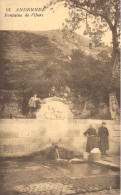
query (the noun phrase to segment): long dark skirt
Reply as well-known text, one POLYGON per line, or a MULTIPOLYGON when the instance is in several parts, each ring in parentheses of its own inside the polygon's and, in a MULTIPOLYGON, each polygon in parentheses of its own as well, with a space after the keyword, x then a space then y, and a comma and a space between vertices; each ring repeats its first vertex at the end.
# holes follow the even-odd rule
POLYGON ((108 137, 101 137, 99 143, 99 147, 100 151, 104 151, 109 150, 109 146, 108 137))
POLYGON ((86 152, 90 152, 93 148, 97 148, 98 146, 98 142, 97 137, 93 136, 91 136, 87 138, 87 143, 86 152))

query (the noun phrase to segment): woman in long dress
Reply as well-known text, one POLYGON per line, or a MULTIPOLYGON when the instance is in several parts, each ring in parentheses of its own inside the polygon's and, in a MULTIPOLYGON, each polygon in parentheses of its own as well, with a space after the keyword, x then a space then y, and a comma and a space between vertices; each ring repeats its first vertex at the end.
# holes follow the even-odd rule
POLYGON ((97 135, 96 130, 92 127, 94 126, 90 125, 90 128, 85 131, 84 134, 86 137, 87 135, 87 141, 86 152, 90 152, 93 148, 97 148, 97 135))
POLYGON ((103 122, 101 127, 100 127, 98 131, 99 143, 99 148, 102 153, 102 155, 107 155, 106 152, 106 150, 109 150, 109 143, 108 139, 109 133, 107 127, 106 129, 106 124, 107 123, 103 122))

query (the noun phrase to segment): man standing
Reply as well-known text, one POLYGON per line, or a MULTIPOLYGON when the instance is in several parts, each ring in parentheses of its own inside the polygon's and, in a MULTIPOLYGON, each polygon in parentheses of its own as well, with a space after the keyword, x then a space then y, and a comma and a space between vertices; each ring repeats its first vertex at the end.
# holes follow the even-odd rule
POLYGON ((40 102, 41 104, 41 99, 37 97, 37 96, 36 92, 33 96, 33 97, 30 98, 29 103, 29 110, 30 108, 29 113, 30 118, 35 118, 34 114, 38 107, 37 106, 37 102, 40 102))
POLYGON ((106 150, 109 150, 109 144, 108 139, 109 133, 107 128, 106 127, 106 123, 104 122, 102 122, 102 126, 100 127, 98 131, 99 143, 99 148, 102 153, 102 155, 107 155, 106 152, 106 150))

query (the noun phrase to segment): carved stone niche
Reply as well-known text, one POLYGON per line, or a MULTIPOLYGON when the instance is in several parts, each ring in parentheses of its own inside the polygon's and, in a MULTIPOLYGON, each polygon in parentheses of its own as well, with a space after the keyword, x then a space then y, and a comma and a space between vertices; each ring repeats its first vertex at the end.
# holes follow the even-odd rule
POLYGON ((61 120, 66 120, 72 118, 73 118, 73 113, 71 112, 69 104, 64 99, 56 97, 50 97, 52 98, 47 98, 43 100, 41 104, 41 108, 38 109, 36 113, 36 118, 39 119, 44 119, 61 120))

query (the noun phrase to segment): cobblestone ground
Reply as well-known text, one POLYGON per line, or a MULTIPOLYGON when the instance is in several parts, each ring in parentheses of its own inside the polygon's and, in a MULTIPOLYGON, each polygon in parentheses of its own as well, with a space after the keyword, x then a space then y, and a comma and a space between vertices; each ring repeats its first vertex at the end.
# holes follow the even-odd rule
MULTIPOLYGON (((52 183, 41 183, 39 184, 33 184, 26 188, 22 188, 22 186, 16 187, 16 189, 19 195, 23 195, 27 194, 34 195, 42 195, 40 194, 45 195, 70 195, 68 194, 73 195, 71 194, 75 195, 77 194, 74 190, 70 189, 73 187, 70 185, 71 186, 67 185, 63 185, 59 183, 56 184, 56 185, 52 183)), ((120 195, 120 190, 118 189, 115 189, 111 190, 107 190, 92 192, 80 194, 78 192, 78 195, 85 195, 83 194, 88 195, 120 195)))
POLYGON ((79 195, 83 194, 88 195, 120 195, 119 189, 112 189, 113 185, 113 188, 117 188, 117 184, 118 181, 119 183, 119 177, 117 177, 117 181, 117 182, 115 181, 115 176, 113 175, 109 175, 93 177, 77 178, 73 178, 69 177, 69 170, 64 169, 56 165, 52 164, 43 164, 39 162, 41 161, 35 161, 29 160, 31 161, 16 160, 12 160, 8 161, 0 162, 0 195, 73 195, 77 194, 79 195), (106 189, 108 190, 103 190, 106 189))

